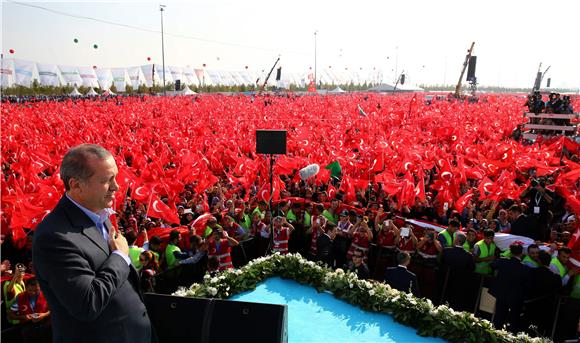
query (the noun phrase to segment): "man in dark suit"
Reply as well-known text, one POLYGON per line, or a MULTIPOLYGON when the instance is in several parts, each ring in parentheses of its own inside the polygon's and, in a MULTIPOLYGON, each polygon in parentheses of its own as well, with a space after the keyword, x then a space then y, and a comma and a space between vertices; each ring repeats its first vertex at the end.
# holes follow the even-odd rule
POLYGON ((521 259, 523 251, 523 247, 518 244, 511 244, 510 249, 512 257, 508 259, 506 258, 497 259, 491 263, 491 268, 497 271, 497 275, 489 292, 492 295, 496 298, 496 305, 493 323, 497 329, 501 329, 507 320, 510 325, 509 330, 515 333, 520 331, 520 317, 523 307, 523 303, 527 293, 527 287, 530 282, 530 268, 521 263, 521 259))
POLYGON ((328 221, 324 228, 324 233, 320 235, 317 239, 316 243, 317 247, 317 260, 326 263, 329 267, 334 267, 333 241, 336 236, 336 226, 328 221))
POLYGON ((467 238, 463 233, 458 232, 455 237, 453 247, 447 247, 443 249, 440 266, 439 283, 441 291, 441 301, 449 303, 452 308, 465 311, 472 310, 474 305, 475 299, 474 295, 476 294, 479 287, 479 279, 473 272, 475 268, 474 257, 464 246, 467 238))
POLYGON ((466 251, 463 245, 466 241, 466 236, 462 233, 457 233, 454 242, 454 246, 444 248, 442 254, 441 263, 443 267, 451 268, 455 268, 464 270, 473 271, 475 266, 473 255, 466 251))
POLYGON ((511 223, 510 233, 514 235, 524 236, 527 237, 531 237, 531 235, 527 215, 523 214, 520 205, 514 204, 509 208, 508 213, 511 223))
POLYGON ((549 267, 552 257, 548 252, 540 250, 538 255, 539 267, 530 269, 530 275, 531 279, 530 286, 530 290, 527 298, 526 309, 526 313, 525 317, 528 318, 530 324, 534 325, 538 328, 538 332, 543 335, 549 335, 549 331, 551 327, 554 316, 554 306, 555 296, 562 286, 560 277, 552 272, 549 267))
POLYGON ((415 274, 407 270, 407 266, 409 265, 410 261, 410 255, 406 252, 399 252, 397 255, 397 259, 398 267, 391 267, 387 268, 385 276, 385 282, 389 284, 392 287, 400 291, 409 292, 409 290, 416 296, 420 296, 418 287, 417 278, 415 274))
POLYGON ((138 276, 130 261, 127 242, 123 236, 115 231, 109 219, 114 194, 119 188, 115 180, 118 170, 113 157, 108 151, 97 145, 83 144, 69 150, 63 159, 59 174, 64 183, 66 192, 52 212, 39 224, 34 235, 33 250, 33 263, 37 278, 52 312, 53 341, 58 342, 151 342, 153 337, 151 324, 139 290, 138 276))

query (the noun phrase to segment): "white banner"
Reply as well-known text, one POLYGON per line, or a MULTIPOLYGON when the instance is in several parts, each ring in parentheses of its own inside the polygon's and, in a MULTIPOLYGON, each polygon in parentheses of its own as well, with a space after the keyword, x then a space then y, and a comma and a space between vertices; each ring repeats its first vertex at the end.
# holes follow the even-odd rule
POLYGON ((125 68, 111 68, 111 72, 113 77, 113 83, 118 92, 125 92, 127 83, 126 70, 125 68))
POLYGON ((193 69, 189 67, 185 67, 184 69, 183 67, 183 74, 185 79, 185 83, 188 85, 199 85, 200 83, 198 80, 196 75, 193 69))
POLYGON ((159 75, 158 77, 157 71, 153 72, 154 66, 155 65, 150 64, 148 65, 144 65, 140 67, 143 75, 145 79, 145 83, 147 87, 152 87, 153 83, 158 84, 160 84, 159 79, 159 75))
POLYGON ((186 84, 186 80, 184 76, 183 69, 184 68, 173 66, 169 66, 169 70, 171 71, 172 80, 173 79, 175 83, 175 81, 180 80, 181 84, 186 84))
POLYGON ((208 74, 202 69, 194 69, 194 72, 199 82, 199 85, 204 85, 208 84, 211 85, 212 83, 211 79, 209 76, 205 76, 208 74))
POLYGON ((37 63, 36 66, 38 71, 39 77, 39 81, 42 86, 59 86, 61 83, 59 77, 59 71, 56 65, 50 64, 41 64, 37 63))
POLYGON ((99 85, 101 89, 106 90, 110 88, 113 83, 113 77, 110 68, 98 68, 96 71, 97 78, 99 85))
POLYGON ((14 84, 30 88, 32 85, 33 74, 35 65, 34 62, 25 61, 21 60, 14 60, 14 69, 15 73, 14 84))
POLYGON ((99 86, 97 76, 94 69, 91 67, 78 67, 79 75, 81 77, 83 86, 88 87, 98 88, 99 86))
POLYGON ((0 71, 1 79, 1 83, 2 87, 12 87, 14 83, 14 64, 13 60, 9 59, 3 59, 2 57, 1 62, 0 71))
POLYGON ((140 85, 146 83, 142 80, 141 75, 141 71, 139 67, 131 67, 126 69, 129 77, 130 83, 134 91, 138 89, 140 85))
POLYGON ((58 68, 59 69, 63 79, 64 83, 71 86, 81 86, 83 82, 78 71, 78 67, 69 66, 65 66, 59 65, 58 68))
POLYGON ((171 83, 173 82, 173 78, 172 78, 170 69, 166 66, 164 71, 163 68, 161 65, 157 65, 155 66, 156 70, 155 71, 159 78, 161 85, 163 82, 163 77, 165 74, 165 83, 166 85, 171 83))

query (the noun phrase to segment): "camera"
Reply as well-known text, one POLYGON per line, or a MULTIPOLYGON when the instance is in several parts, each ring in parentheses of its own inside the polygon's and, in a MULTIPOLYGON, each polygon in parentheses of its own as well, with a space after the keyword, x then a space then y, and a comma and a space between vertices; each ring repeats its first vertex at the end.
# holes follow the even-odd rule
POLYGON ((26 268, 22 263, 18 263, 16 266, 16 269, 22 273, 24 273, 26 269, 26 268))

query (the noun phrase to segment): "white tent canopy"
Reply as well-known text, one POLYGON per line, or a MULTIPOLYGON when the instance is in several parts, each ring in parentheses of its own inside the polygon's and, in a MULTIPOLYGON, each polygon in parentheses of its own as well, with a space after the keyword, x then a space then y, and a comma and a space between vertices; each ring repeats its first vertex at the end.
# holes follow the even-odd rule
POLYGON ((193 95, 197 94, 197 93, 193 91, 192 91, 186 84, 184 88, 181 92, 180 95, 193 95))
POLYGON ((82 95, 79 91, 76 86, 75 86, 73 90, 69 95, 73 97, 75 97, 82 96, 82 95))
POLYGON ((86 96, 99 96, 99 94, 94 90, 95 89, 91 87, 87 93, 86 92, 86 96))

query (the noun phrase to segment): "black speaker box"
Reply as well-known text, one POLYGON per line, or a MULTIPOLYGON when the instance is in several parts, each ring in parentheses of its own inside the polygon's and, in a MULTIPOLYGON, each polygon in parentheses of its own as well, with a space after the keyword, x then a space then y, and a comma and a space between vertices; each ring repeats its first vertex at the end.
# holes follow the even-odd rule
POLYGON ((286 154, 287 131, 283 130, 256 130, 256 152, 260 154, 286 154))
POLYGON ((277 70, 276 77, 276 81, 280 81, 281 79, 281 69, 283 68, 279 67, 277 70))
POLYGON ((467 80, 474 80, 475 78, 476 68, 477 56, 471 56, 469 60, 467 75, 467 80))
POLYGON ((228 342, 287 343, 287 326, 288 314, 286 305, 265 304, 213 299, 197 298, 189 298, 148 293, 144 297, 149 316, 152 324, 155 329, 159 342, 184 342, 217 343, 228 342))
POLYGON ((175 81, 175 91, 179 91, 181 87, 181 82, 179 79, 175 81))

